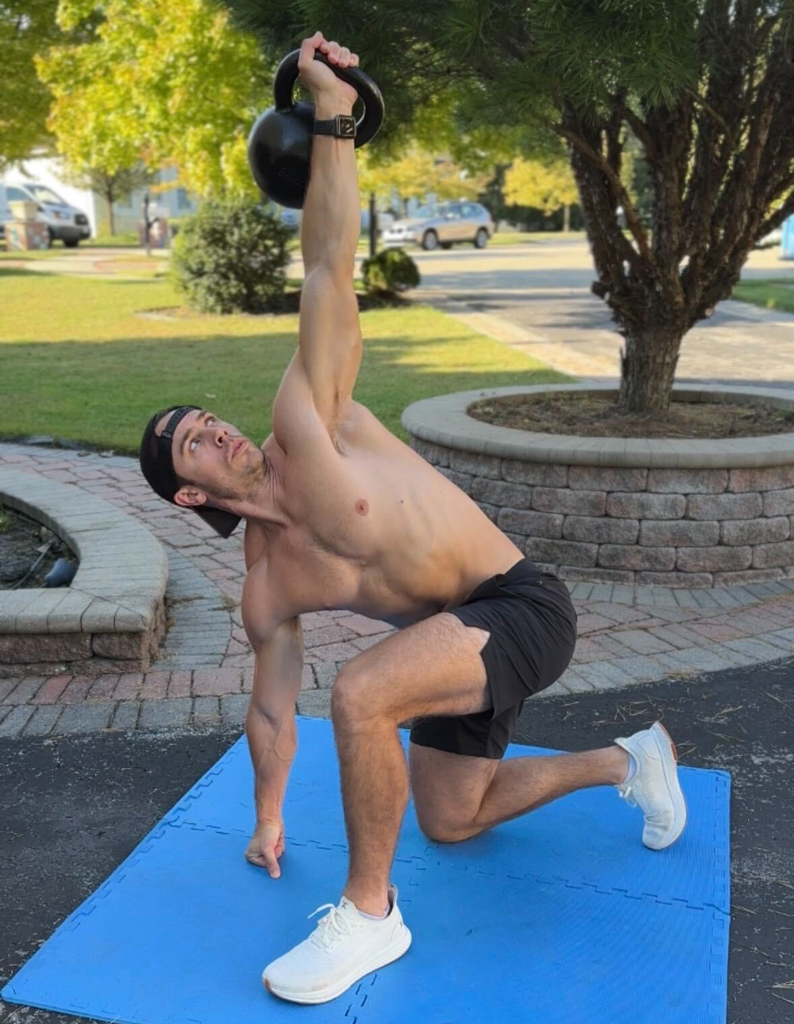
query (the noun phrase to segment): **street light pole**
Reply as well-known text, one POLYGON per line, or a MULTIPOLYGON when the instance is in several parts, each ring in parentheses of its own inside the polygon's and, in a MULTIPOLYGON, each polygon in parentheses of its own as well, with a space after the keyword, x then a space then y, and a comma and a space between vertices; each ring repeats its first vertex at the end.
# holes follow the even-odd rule
POLYGON ((371 259, 376 255, 377 247, 377 215, 375 194, 370 192, 369 203, 369 254, 371 259))

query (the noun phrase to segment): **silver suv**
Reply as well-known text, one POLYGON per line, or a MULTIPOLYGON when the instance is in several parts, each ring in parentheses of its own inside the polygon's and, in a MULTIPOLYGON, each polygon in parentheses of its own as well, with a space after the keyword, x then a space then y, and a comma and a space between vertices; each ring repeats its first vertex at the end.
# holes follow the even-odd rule
POLYGON ((464 242, 472 243, 478 248, 485 248, 494 230, 493 221, 488 211, 479 203, 468 201, 459 201, 421 207, 415 217, 394 222, 383 234, 382 241, 385 246, 401 246, 411 244, 420 244, 424 250, 434 250, 439 246, 444 249, 450 249, 453 244, 464 242))

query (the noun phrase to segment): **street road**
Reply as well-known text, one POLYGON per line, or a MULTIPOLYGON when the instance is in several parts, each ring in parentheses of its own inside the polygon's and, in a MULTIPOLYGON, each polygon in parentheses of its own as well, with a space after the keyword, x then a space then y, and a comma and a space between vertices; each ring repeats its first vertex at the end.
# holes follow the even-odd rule
MULTIPOLYGON (((449 311, 476 311, 469 323, 489 334, 494 314, 516 328, 508 342, 562 371, 602 381, 618 379, 618 358, 623 339, 614 331, 607 306, 589 291, 595 276, 586 241, 554 241, 478 250, 469 247, 442 252, 411 251, 421 270, 422 284, 415 295, 441 304, 449 311)), ((729 300, 720 304, 715 314, 692 329, 684 339, 677 371, 677 381, 729 382, 794 387, 794 316, 729 300)), ((794 286, 794 261, 781 259, 778 247, 753 253, 744 270, 743 280, 788 277, 794 286)))

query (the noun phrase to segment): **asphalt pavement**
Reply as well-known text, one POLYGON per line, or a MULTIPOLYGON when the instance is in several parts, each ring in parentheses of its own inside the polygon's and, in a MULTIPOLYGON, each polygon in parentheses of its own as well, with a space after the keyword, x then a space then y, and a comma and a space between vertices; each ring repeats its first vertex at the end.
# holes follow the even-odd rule
MULTIPOLYGON (((686 682, 667 682, 614 691, 527 702, 519 725, 518 742, 573 751, 599 747, 661 719, 676 740, 682 765, 726 769, 732 774, 732 919, 730 941, 728 1024, 783 1024, 794 1017, 794 662, 767 667, 725 671, 686 682)), ((0 740, 0 898, 3 926, 0 936, 0 978, 4 983, 38 948, 65 917, 95 889, 190 786, 235 741, 239 732, 100 733, 81 737, 23 738, 0 740)), ((76 1018, 0 1003, 0 1024, 67 1024, 76 1018)), ((615 967, 630 972, 630 962, 615 967)))
MULTIPOLYGON (((467 325, 494 337, 562 372, 603 383, 618 380, 620 350, 625 342, 612 323, 609 307, 589 291, 595 276, 588 243, 578 240, 565 241, 553 235, 547 241, 477 250, 466 246, 446 252, 411 251, 423 278, 413 297, 435 303, 454 316, 457 309, 476 315, 467 325)), ((735 301, 721 302, 712 317, 698 322, 684 337, 677 367, 677 381, 794 387, 794 316, 735 301)), ((794 261, 781 259, 780 247, 752 252, 742 272, 742 281, 780 278, 794 281, 794 261)))

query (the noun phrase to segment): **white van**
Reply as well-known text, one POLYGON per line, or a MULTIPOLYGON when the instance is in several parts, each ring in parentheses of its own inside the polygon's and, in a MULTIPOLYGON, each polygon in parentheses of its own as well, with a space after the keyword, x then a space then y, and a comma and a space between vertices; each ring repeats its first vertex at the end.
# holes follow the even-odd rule
POLYGON ((47 224, 51 245, 54 240, 61 239, 66 247, 76 247, 81 240, 89 238, 91 233, 88 217, 83 213, 67 203, 48 186, 34 182, 16 182, 0 185, 0 217, 3 221, 11 218, 9 203, 16 201, 31 201, 37 204, 36 219, 47 224))

